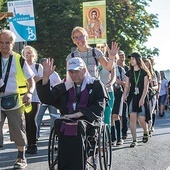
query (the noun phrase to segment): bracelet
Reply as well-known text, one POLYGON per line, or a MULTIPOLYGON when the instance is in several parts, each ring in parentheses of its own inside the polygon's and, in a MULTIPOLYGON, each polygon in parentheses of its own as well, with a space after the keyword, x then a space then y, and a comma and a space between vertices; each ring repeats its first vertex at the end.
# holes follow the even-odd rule
POLYGON ((30 92, 28 89, 27 93, 33 94, 33 92, 30 92))
POLYGON ((115 61, 115 59, 110 59, 109 57, 109 61, 115 61))

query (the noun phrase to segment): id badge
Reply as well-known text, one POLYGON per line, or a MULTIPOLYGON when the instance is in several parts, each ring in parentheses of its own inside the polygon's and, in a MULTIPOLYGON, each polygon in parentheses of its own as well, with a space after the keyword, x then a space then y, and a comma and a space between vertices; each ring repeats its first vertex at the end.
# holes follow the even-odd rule
POLYGON ((135 92, 134 93, 135 95, 139 94, 139 88, 137 87, 135 87, 135 92))
POLYGON ((76 109, 76 102, 73 102, 73 106, 72 104, 73 107, 74 112, 76 109))

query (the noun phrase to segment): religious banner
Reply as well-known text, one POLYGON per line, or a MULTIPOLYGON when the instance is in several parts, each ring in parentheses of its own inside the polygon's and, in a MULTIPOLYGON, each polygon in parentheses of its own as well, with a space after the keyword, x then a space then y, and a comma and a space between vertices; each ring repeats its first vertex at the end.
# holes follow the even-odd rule
POLYGON ((90 44, 99 44, 106 43, 107 39, 106 34, 106 2, 104 1, 93 1, 91 2, 84 2, 83 5, 83 26, 86 30, 88 34, 89 37, 88 42, 90 44))
POLYGON ((8 11, 11 12, 13 12, 14 16, 10 18, 9 19, 10 30, 17 36, 16 42, 34 41, 36 41, 37 40, 36 35, 35 21, 34 18, 33 1, 31 0, 24 0, 20 1, 11 1, 7 2, 8 11))

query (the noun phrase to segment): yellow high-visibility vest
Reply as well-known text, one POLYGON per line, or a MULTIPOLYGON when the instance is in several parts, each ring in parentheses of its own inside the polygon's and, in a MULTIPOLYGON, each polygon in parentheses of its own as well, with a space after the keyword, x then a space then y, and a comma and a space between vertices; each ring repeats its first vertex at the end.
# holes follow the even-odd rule
POLYGON ((29 106, 25 106, 22 101, 23 96, 27 93, 28 90, 27 85, 27 81, 24 74, 22 69, 21 66, 20 58, 21 58, 20 54, 14 52, 14 56, 16 64, 16 79, 18 88, 17 89, 18 92, 20 97, 19 98, 19 105, 22 106, 23 104, 25 112, 28 113, 32 110, 32 108, 31 103, 29 106))

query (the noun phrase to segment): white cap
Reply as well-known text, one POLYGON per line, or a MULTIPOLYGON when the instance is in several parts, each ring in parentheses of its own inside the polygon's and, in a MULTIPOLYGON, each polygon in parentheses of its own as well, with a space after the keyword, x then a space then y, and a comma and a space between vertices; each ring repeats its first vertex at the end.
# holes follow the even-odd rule
POLYGON ((85 64, 83 60, 82 59, 78 57, 73 57, 75 58, 70 58, 67 62, 67 71, 72 70, 82 70, 80 69, 85 68, 85 64))

